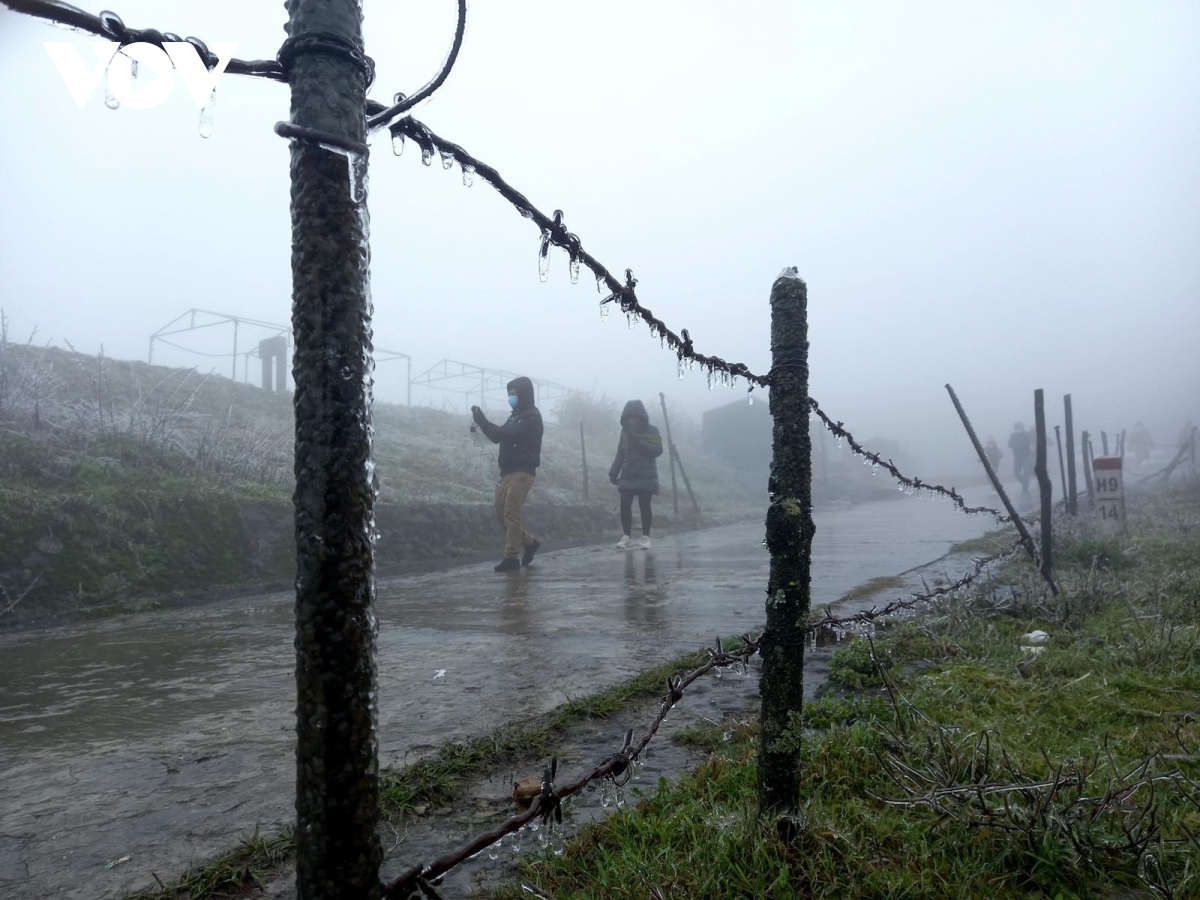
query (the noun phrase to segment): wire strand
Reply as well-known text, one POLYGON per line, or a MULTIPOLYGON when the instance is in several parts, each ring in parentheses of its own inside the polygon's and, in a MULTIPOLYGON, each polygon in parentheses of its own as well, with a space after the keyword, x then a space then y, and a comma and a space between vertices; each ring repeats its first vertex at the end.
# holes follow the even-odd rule
MULTIPOLYGON (((183 38, 171 32, 161 32, 156 29, 129 29, 118 15, 108 11, 95 15, 60 0, 0 0, 0 5, 16 12, 26 14, 72 30, 116 41, 123 45, 133 43, 150 43, 160 46, 165 42, 187 42, 194 46, 207 67, 212 69, 220 60, 201 39, 193 37, 183 38)), ((247 60, 232 58, 225 68, 226 73, 286 82, 283 69, 276 60, 247 60)))
POLYGON ((369 117, 367 122, 368 134, 392 125, 409 111, 427 99, 445 82, 456 62, 464 38, 467 14, 467 0, 458 0, 458 16, 455 36, 449 53, 441 68, 432 80, 409 97, 402 94, 396 94, 397 101, 392 107, 376 112, 369 117))

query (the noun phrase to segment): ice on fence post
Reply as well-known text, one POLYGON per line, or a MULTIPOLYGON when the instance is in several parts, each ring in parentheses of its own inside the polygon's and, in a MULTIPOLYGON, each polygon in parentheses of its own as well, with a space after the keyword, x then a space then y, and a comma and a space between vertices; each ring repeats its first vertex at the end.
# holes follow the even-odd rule
POLYGON ((199 129, 200 136, 206 139, 211 137, 213 132, 215 105, 215 98, 216 92, 214 87, 200 114, 199 129))

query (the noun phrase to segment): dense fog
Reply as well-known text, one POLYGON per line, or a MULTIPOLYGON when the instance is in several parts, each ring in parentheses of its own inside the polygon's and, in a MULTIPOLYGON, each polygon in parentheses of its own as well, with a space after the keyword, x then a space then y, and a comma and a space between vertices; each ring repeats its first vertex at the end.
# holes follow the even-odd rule
MULTIPOLYGON (((558 207, 585 247, 617 274, 632 267, 642 302, 675 329, 688 328, 699 351, 769 368, 768 289, 782 266, 795 265, 809 286, 812 395, 862 437, 885 437, 908 447, 925 473, 967 472, 977 466, 942 385, 952 382, 982 433, 1004 440, 1016 420, 1032 425, 1032 389, 1046 389, 1051 423, 1061 422, 1061 394, 1073 394, 1077 426, 1116 433, 1143 420, 1156 442, 1173 443, 1186 420, 1199 420, 1200 209, 1200 84, 1194 54, 1200 8, 1187 4, 908 3, 508 3, 474 0, 464 49, 448 83, 416 116, 494 166, 547 214, 558 207)), ((225 75, 218 84, 213 137, 200 138, 197 107, 180 84, 154 109, 105 108, 102 85, 80 110, 41 43, 72 40, 92 66, 88 38, 0 11, 0 72, 9 86, 6 138, 0 147, 5 207, 0 256, 10 340, 50 342, 116 358, 146 359, 149 335, 191 307, 286 324, 291 298, 288 144, 271 130, 289 111, 285 85, 225 75)), ((396 159, 384 133, 374 140, 370 188, 376 345, 411 356, 414 376, 447 359, 520 373, 620 400, 663 393, 692 414, 745 397, 745 387, 710 391, 703 371, 677 379, 675 359, 640 324, 629 330, 619 311, 602 322, 592 277, 570 284, 565 253, 554 249, 547 283, 537 277, 538 231, 478 179, 468 190, 458 167, 423 166, 415 147, 396 159)), ((367 49, 378 65, 373 98, 412 91, 437 71, 454 31, 454 2, 365 4, 367 49)), ((272 58, 282 38, 283 5, 126 0, 119 10, 127 23, 236 43, 239 58, 272 58)), ((159 345, 154 361, 230 373, 231 328, 215 327, 171 339, 207 356, 159 345)), ((404 361, 379 363, 377 398, 404 401, 404 361)), ((464 397, 417 390, 413 402, 466 410, 464 397)), ((246 326, 239 332, 240 353, 268 334, 246 326)))

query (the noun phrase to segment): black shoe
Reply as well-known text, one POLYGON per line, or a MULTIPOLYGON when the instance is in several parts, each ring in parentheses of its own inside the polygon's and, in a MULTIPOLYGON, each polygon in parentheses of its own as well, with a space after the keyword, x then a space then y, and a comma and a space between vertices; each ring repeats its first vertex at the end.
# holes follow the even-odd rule
POLYGON ((518 560, 510 558, 506 558, 494 567, 494 572, 501 573, 516 571, 521 568, 521 564, 518 560))
POLYGON ((521 566, 529 566, 541 546, 541 541, 535 540, 530 545, 525 548, 521 562, 521 566))

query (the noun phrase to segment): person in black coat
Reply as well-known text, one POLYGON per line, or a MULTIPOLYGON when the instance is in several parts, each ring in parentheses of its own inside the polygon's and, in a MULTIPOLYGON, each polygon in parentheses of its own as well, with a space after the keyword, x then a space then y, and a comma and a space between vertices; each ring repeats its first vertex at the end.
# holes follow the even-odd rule
POLYGON ((524 528, 522 509, 532 488, 540 461, 540 453, 544 428, 542 417, 536 406, 532 381, 522 375, 507 384, 508 399, 512 412, 507 421, 500 425, 490 422, 478 405, 471 408, 474 422, 487 438, 500 445, 499 456, 500 480, 495 493, 495 513, 505 532, 504 558, 495 567, 496 572, 512 572, 529 565, 542 543, 524 528))
POLYGON ((646 409, 641 400, 631 400, 625 406, 620 419, 622 430, 615 458, 609 472, 610 481, 619 488, 620 512, 623 536, 616 546, 620 551, 638 547, 647 549, 651 546, 650 535, 652 518, 651 499, 659 490, 656 460, 663 452, 663 441, 657 428, 650 424, 646 409), (638 500, 641 518, 642 535, 636 544, 632 538, 632 506, 635 496, 638 500))

